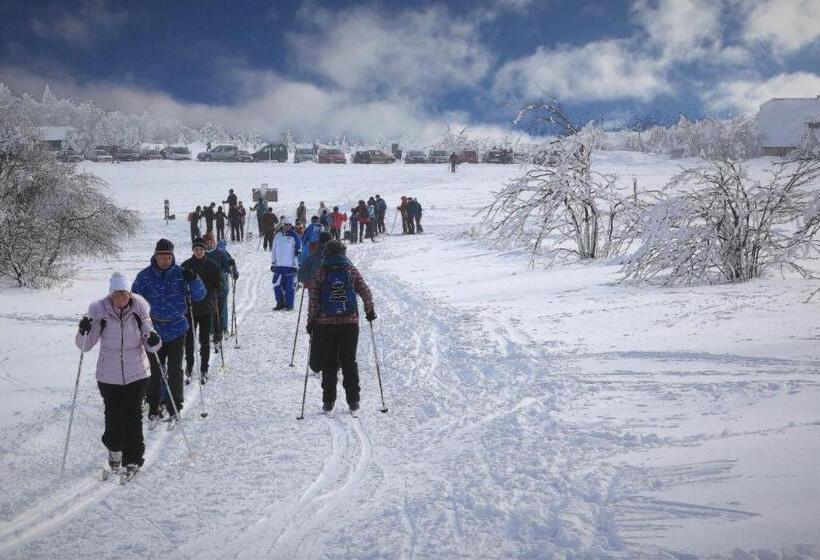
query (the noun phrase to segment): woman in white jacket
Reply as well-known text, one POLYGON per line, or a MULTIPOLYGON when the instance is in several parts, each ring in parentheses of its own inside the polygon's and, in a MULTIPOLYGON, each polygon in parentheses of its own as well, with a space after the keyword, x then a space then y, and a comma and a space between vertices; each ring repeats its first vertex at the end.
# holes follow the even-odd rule
POLYGON ((105 410, 105 431, 101 439, 108 450, 108 461, 112 471, 117 471, 124 464, 131 473, 137 472, 144 462, 144 441, 142 427, 142 405, 150 373, 150 369, 147 352, 156 352, 161 346, 160 337, 153 329, 150 317, 150 306, 144 298, 131 292, 130 285, 122 274, 115 272, 110 279, 108 296, 91 304, 87 314, 80 322, 75 344, 83 351, 89 351, 99 340, 100 348, 96 372, 99 390, 103 398, 105 410))

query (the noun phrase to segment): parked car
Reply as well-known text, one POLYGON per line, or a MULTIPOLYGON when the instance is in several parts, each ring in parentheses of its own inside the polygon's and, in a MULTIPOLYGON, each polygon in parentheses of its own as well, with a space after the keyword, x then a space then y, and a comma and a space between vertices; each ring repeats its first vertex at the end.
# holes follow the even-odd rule
POLYGON ((236 161, 243 162, 253 162, 254 160, 253 156, 247 151, 243 150, 238 150, 236 153, 236 161))
POLYGON ((384 164, 393 163, 397 160, 391 155, 389 155, 380 150, 365 150, 354 152, 353 163, 362 163, 366 164, 375 163, 380 163, 384 164))
POLYGON ((312 147, 297 147, 294 156, 294 163, 300 163, 306 161, 314 161, 314 153, 312 147))
POLYGON ((479 163, 478 153, 474 150, 464 150, 458 154, 460 163, 479 163))
POLYGON ((418 150, 410 150, 405 154, 404 159, 405 164, 424 163, 430 163, 426 153, 422 151, 418 150))
POLYGON ((192 155, 188 147, 184 146, 169 146, 160 151, 163 159, 176 160, 192 160, 192 155))
POLYGON ((237 157, 238 147, 235 145, 218 145, 209 151, 202 152, 197 155, 197 160, 207 162, 214 161, 238 161, 237 157))
POLYGON ((140 158, 140 154, 137 150, 130 148, 117 147, 117 160, 124 162, 129 162, 138 161, 140 158))
POLYGON ((86 159, 96 162, 110 162, 113 160, 112 156, 109 151, 103 148, 98 147, 90 151, 86 155, 86 159))
POLYGON ((449 163, 450 153, 444 150, 431 150, 428 155, 428 163, 449 163))
POLYGON ((317 163, 334 163, 345 164, 347 163, 345 154, 341 149, 335 148, 322 148, 318 150, 317 159, 317 163))
POLYGON ((57 160, 66 163, 76 163, 82 161, 83 157, 72 149, 68 147, 67 149, 59 151, 56 156, 57 160))
POLYGON ((490 149, 484 157, 484 163, 513 164, 513 151, 510 149, 490 149))
POLYGON ((149 149, 147 150, 143 150, 140 154, 139 160, 158 160, 163 158, 159 150, 153 149, 149 149))
POLYGON ((268 144, 252 154, 254 161, 268 161, 287 162, 289 156, 287 144, 279 142, 281 143, 274 143, 268 144))

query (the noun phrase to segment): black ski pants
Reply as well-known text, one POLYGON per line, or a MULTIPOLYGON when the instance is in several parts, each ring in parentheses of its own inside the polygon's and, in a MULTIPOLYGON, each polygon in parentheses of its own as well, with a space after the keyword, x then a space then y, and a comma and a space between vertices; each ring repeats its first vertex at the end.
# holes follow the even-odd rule
POLYGON ((197 330, 200 358, 200 371, 205 373, 209 372, 210 344, 211 320, 211 313, 204 315, 195 315, 192 322, 190 316, 186 316, 189 322, 192 327, 186 332, 185 343, 185 354, 186 372, 189 373, 193 371, 194 363, 194 338, 193 329, 197 330))
POLYGON ((226 239, 225 238, 225 223, 223 222, 219 222, 218 220, 217 225, 217 231, 216 229, 217 237, 217 241, 226 239))
POLYGON ((423 229, 420 222, 421 220, 421 216, 417 215, 415 217, 414 215, 415 224, 415 228, 417 233, 423 233, 423 229))
POLYGON ((214 219, 210 219, 206 218, 206 233, 213 233, 214 221, 214 219))
MULTIPOLYGON (((185 335, 184 334, 170 341, 164 341, 162 346, 156 355, 149 353, 149 359, 151 366, 151 376, 148 387, 149 414, 158 414, 161 394, 161 390, 164 385, 161 374, 160 362, 166 367, 169 386, 177 407, 181 412, 184 400, 183 389, 183 376, 182 365, 184 350, 185 335)), ((166 408, 173 416, 174 408, 170 401, 166 401, 166 408)))
POLYGON ((336 401, 337 373, 339 366, 341 366, 343 377, 343 385, 348 405, 358 404, 360 399, 360 390, 358 368, 356 358, 359 330, 358 324, 326 325, 316 325, 313 335, 317 340, 322 363, 322 378, 323 402, 332 403, 336 401))
POLYGON ((98 382, 98 386, 104 402, 105 430, 101 438, 108 451, 122 451, 122 461, 123 465, 134 464, 143 465, 145 447, 144 442, 142 420, 142 405, 149 379, 145 378, 125 385, 109 384, 98 382))
POLYGON ((241 241, 241 225, 238 223, 230 223, 231 231, 231 241, 236 242, 241 241))

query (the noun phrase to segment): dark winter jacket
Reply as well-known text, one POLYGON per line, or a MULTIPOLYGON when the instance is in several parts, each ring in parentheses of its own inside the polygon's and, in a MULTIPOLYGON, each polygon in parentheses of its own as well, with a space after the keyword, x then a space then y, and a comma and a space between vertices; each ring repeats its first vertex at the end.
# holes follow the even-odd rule
POLYGON ((172 341, 185 333, 189 327, 185 317, 187 309, 186 296, 189 292, 192 302, 196 303, 204 299, 206 295, 206 289, 201 279, 197 278, 189 282, 184 279, 182 268, 175 264, 174 259, 169 269, 161 270, 157 267, 155 258, 152 257, 150 266, 142 270, 137 276, 132 285, 132 292, 143 296, 150 305, 151 317, 155 328, 164 342, 172 341))
POLYGON ((217 227, 224 227, 225 223, 226 216, 223 210, 220 206, 217 211, 215 215, 215 219, 216 221, 217 227))
POLYGON ((215 219, 215 213, 213 207, 209 206, 202 210, 202 214, 206 221, 207 226, 210 228, 213 223, 215 219))
POLYGON ((374 310, 371 292, 357 268, 343 255, 335 255, 323 259, 322 265, 318 270, 308 288, 309 292, 309 303, 308 322, 319 324, 359 324, 359 318, 358 311, 349 315, 335 316, 325 316, 320 311, 321 287, 326 278, 328 268, 344 266, 348 269, 353 285, 354 291, 362 298, 366 314, 374 310))
POLYGON ((317 250, 307 257, 300 266, 297 275, 298 281, 305 286, 307 286, 321 266, 324 253, 324 245, 320 244, 317 250))
POLYGON ((301 222, 304 224, 306 221, 306 207, 303 205, 299 205, 296 210, 296 220, 301 222))
POLYGON ((224 250, 219 247, 206 251, 206 258, 215 263, 220 271, 221 281, 221 293, 223 296, 227 294, 229 290, 229 274, 232 274, 235 267, 235 263, 232 257, 224 250))
POLYGON ((263 218, 267 214, 268 208, 268 203, 264 200, 260 200, 250 208, 251 210, 256 212, 257 218, 263 218))
POLYGON ((422 208, 419 202, 415 199, 408 203, 408 210, 411 217, 418 218, 420 219, 422 216, 422 208))
POLYGON ((242 222, 241 215, 239 211, 238 206, 231 206, 228 212, 228 218, 231 225, 235 226, 239 226, 242 222))
POLYGON ((109 296, 89 305, 88 315, 92 320, 92 329, 87 335, 77 334, 74 341, 81 350, 88 351, 99 341, 100 349, 97 362, 96 377, 99 382, 116 385, 124 385, 150 377, 150 369, 146 351, 155 352, 161 347, 161 342, 153 347, 148 345, 147 340, 153 329, 148 302, 140 295, 132 294, 128 305, 122 310, 115 308, 109 296))
POLYGON ((222 289, 222 277, 218 265, 205 256, 201 259, 192 256, 183 263, 182 266, 195 271, 197 275, 203 282, 205 286, 207 294, 203 300, 192 304, 193 312, 194 316, 209 316, 215 309, 215 301, 222 289))
POLYGON ((237 195, 234 193, 230 193, 232 194, 229 194, 226 200, 221 202, 225 203, 229 203, 229 207, 233 207, 237 205, 237 195))
POLYGON ((271 213, 266 213, 263 218, 263 232, 271 234, 276 231, 276 226, 278 222, 278 219, 275 214, 271 213))

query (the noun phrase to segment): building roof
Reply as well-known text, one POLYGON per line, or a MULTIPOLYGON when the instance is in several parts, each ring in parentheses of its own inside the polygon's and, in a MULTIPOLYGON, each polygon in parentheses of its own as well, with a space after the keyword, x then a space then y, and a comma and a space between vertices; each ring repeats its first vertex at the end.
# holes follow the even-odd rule
POLYGON ((63 141, 68 133, 73 130, 72 127, 54 127, 44 126, 42 127, 38 127, 39 137, 41 141, 63 141))
POLYGON ((798 147, 808 132, 809 124, 820 122, 820 95, 816 98, 774 98, 762 104, 759 112, 758 123, 761 136, 761 144, 764 148, 769 147, 798 147))

